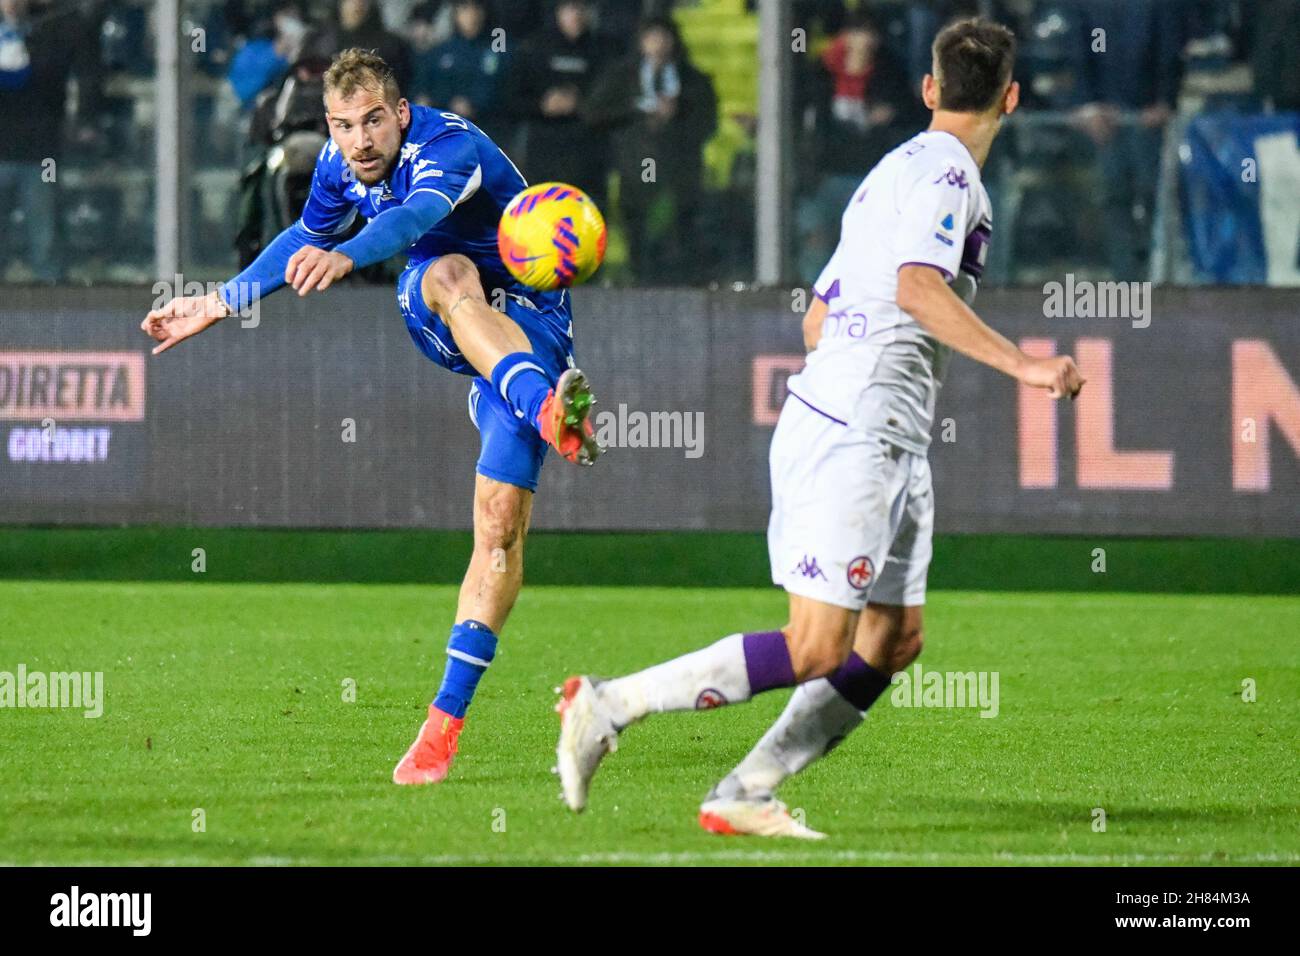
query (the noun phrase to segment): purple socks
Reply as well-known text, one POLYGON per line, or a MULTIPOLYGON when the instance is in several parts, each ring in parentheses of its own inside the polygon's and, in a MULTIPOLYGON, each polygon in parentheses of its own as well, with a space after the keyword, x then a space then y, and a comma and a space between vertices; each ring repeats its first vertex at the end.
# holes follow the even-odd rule
POLYGON ((891 683, 891 676, 883 674, 868 664, 855 652, 851 652, 847 660, 827 678, 832 687, 861 713, 867 711, 878 697, 891 683))
POLYGON ((777 631, 747 633, 743 635, 743 649, 751 696, 771 689, 795 686, 796 682, 791 658, 784 634, 777 631))

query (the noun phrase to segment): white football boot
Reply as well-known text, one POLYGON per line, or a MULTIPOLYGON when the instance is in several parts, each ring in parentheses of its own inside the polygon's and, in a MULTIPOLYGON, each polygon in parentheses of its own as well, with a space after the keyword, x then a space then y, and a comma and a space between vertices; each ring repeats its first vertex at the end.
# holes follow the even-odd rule
POLYGON ((581 812, 586 805, 590 782, 604 756, 617 750, 618 731, 607 708, 600 700, 590 679, 584 675, 567 678, 562 690, 562 697, 555 708, 561 719, 561 731, 557 749, 557 768, 562 787, 562 797, 572 811, 581 812))
POLYGON ((823 840, 827 835, 811 829, 792 816, 784 803, 771 796, 759 799, 739 799, 718 797, 715 790, 701 806, 698 819, 701 827, 710 832, 725 835, 753 835, 771 837, 786 837, 809 840, 823 840))

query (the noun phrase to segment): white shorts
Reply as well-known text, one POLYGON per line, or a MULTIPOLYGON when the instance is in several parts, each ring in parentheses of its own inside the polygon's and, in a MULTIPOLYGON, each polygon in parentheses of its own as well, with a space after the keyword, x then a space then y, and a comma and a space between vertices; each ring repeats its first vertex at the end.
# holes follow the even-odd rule
POLYGON ((773 581, 788 592, 859 611, 868 602, 907 606, 924 605, 927 571, 932 556, 933 496, 928 459, 830 418, 791 394, 784 404, 770 447, 770 470, 773 505, 767 534, 773 581))

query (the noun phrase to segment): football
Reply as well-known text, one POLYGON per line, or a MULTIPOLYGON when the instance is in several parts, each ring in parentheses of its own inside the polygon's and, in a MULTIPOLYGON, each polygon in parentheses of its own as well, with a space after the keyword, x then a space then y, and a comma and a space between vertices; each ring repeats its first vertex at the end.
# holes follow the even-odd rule
POLYGON ((603 261, 606 247, 606 227, 602 214, 590 197, 579 188, 563 183, 548 182, 529 187, 514 197, 503 211, 498 230, 498 246, 501 257, 510 273, 524 285, 543 291, 579 284, 589 279, 603 261))

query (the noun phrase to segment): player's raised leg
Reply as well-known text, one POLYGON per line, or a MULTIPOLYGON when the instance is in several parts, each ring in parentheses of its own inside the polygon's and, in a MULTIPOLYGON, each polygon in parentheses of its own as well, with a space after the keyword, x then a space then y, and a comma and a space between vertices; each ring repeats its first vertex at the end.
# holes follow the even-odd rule
POLYGON ((791 594, 789 623, 781 630, 730 635, 705 648, 624 677, 600 682, 584 676, 569 677, 557 708, 561 716, 561 734, 556 753, 565 802, 577 812, 586 806, 589 784, 603 756, 615 749, 619 731, 651 713, 711 708, 743 702, 764 691, 787 687, 831 674, 845 661, 852 645, 857 613, 850 609, 791 594))
POLYGON ((467 711, 480 680, 495 656, 498 638, 518 595, 522 582, 524 542, 530 520, 533 491, 478 474, 474 503, 474 550, 461 588, 455 619, 447 645, 443 680, 415 741, 394 770, 393 781, 399 784, 437 783, 446 778, 455 755, 467 711))
POLYGON ((700 825, 713 833, 773 835, 785 807, 773 797, 780 783, 837 747, 863 720, 867 711, 890 685, 891 676, 909 666, 922 652, 922 607, 869 603, 858 621, 853 650, 846 661, 829 676, 800 685, 778 719, 740 764, 712 790, 700 808, 700 825))
POLYGON ((582 371, 571 368, 552 378, 525 330, 506 314, 489 306, 476 265, 465 255, 453 254, 440 257, 425 270, 420 289, 426 304, 441 315, 465 359, 496 388, 517 415, 537 429, 542 438, 568 460, 585 465, 591 465, 603 450, 596 441, 588 417, 594 399, 582 371))

